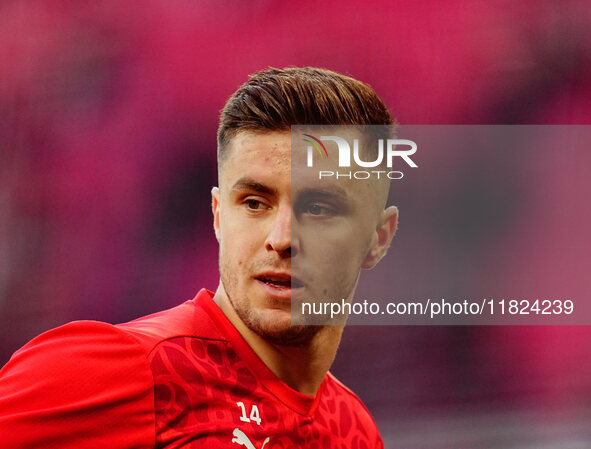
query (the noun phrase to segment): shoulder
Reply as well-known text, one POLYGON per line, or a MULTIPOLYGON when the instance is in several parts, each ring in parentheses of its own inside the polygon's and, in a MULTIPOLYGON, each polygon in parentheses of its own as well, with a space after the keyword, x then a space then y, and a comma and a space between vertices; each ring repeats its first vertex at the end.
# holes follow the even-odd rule
POLYGON ((383 448, 383 443, 377 426, 372 416, 366 406, 356 394, 337 379, 330 371, 327 375, 324 394, 326 398, 323 402, 330 413, 337 418, 336 427, 343 438, 349 438, 352 440, 357 437, 365 439, 372 445, 369 447, 383 448))
POLYGON ((46 332, 35 338, 15 353, 0 373, 3 379, 21 374, 25 376, 32 375, 39 371, 43 371, 48 374, 58 375, 68 369, 75 371, 82 371, 87 364, 95 366, 99 364, 107 368, 111 368, 111 363, 117 359, 140 360, 143 353, 142 348, 134 337, 112 325, 105 323, 93 321, 75 321, 46 332))
POLYGON ((178 306, 122 324, 114 325, 96 321, 75 321, 46 332, 33 339, 14 354, 10 360, 0 372, 1 385, 14 381, 36 378, 43 374, 44 378, 39 380, 41 386, 69 376, 75 378, 79 377, 89 383, 97 377, 105 378, 110 374, 118 378, 127 370, 136 370, 133 378, 126 381, 138 380, 147 381, 150 374, 148 359, 151 351, 162 342, 176 337, 191 336, 211 338, 219 337, 219 331, 208 315, 199 304, 209 298, 209 292, 202 289, 195 298, 178 306))
POLYGON ((40 335, 16 352, 0 372, 0 440, 10 442, 9 447, 43 447, 42 441, 56 442, 44 447, 90 447, 88 443, 119 447, 123 444, 153 441, 153 383, 144 348, 132 335, 112 325, 90 321, 77 321, 57 328, 40 335), (112 444, 109 438, 118 439, 117 443, 112 444))
POLYGON ((117 325, 117 328, 125 332, 132 337, 149 353, 161 342, 179 337, 193 337, 211 339, 224 339, 217 327, 204 308, 204 304, 211 302, 210 292, 204 289, 199 292, 195 298, 175 307, 125 323, 117 325))

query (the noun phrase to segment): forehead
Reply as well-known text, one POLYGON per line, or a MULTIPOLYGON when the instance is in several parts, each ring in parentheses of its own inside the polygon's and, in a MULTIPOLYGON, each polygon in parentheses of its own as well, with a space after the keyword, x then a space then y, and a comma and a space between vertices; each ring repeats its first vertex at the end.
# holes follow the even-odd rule
MULTIPOLYGON (((274 190, 282 190, 290 193, 296 198, 302 192, 309 193, 315 190, 322 192, 337 192, 353 204, 360 203, 367 205, 372 199, 374 190, 370 182, 359 180, 339 179, 329 178, 319 179, 317 170, 311 170, 306 167, 304 153, 298 150, 298 145, 294 146, 296 154, 292 154, 292 134, 287 131, 262 133, 258 132, 240 132, 231 140, 228 149, 228 153, 220 171, 220 185, 232 188, 241 180, 247 179, 261 184, 274 190)), ((326 169, 334 168, 334 152, 328 160, 320 161, 320 169, 326 163, 326 169)))
POLYGON ((228 148, 228 152, 224 165, 239 166, 247 162, 258 164, 279 164, 289 169, 290 165, 291 140, 289 132, 271 132, 267 133, 241 132, 230 141, 228 148))
POLYGON ((316 189, 324 191, 337 191, 344 192, 351 201, 359 201, 368 202, 372 199, 376 184, 373 180, 355 178, 350 174, 358 169, 354 167, 339 167, 339 153, 334 143, 317 144, 313 141, 320 142, 317 138, 325 136, 338 136, 352 143, 354 139, 362 140, 364 135, 352 127, 332 126, 324 127, 316 126, 308 128, 298 126, 292 132, 292 157, 291 161, 292 187, 293 191, 316 189), (322 151, 318 146, 322 144, 322 151))
MULTIPOLYGON (((247 176, 255 178, 275 178, 279 175, 289 182, 291 163, 290 157, 291 149, 291 138, 289 132, 271 132, 267 133, 253 132, 240 132, 229 143, 224 161, 220 167, 220 185, 234 184, 240 178, 247 176)), ((269 181, 277 182, 275 180, 269 179, 269 181)))

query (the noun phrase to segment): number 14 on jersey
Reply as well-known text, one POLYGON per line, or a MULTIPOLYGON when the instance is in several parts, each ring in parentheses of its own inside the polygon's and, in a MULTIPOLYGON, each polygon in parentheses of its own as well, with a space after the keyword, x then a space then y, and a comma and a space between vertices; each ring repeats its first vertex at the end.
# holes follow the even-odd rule
POLYGON ((243 402, 236 402, 237 406, 241 409, 241 413, 240 420, 244 422, 250 422, 252 421, 257 423, 257 425, 261 425, 261 420, 258 407, 254 404, 252 405, 249 416, 247 413, 247 408, 243 402))

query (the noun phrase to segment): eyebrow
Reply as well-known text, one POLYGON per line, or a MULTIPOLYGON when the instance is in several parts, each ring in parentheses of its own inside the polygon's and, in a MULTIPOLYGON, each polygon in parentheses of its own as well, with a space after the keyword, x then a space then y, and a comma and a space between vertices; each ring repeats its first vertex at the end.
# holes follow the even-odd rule
POLYGON ((332 186, 314 187, 307 187, 297 191, 297 196, 301 198, 326 198, 328 199, 333 198, 344 202, 349 199, 346 190, 336 185, 330 185, 332 186))
POLYGON ((272 195, 276 194, 276 189, 256 181, 252 178, 248 177, 243 177, 236 181, 230 190, 235 191, 250 190, 255 191, 261 193, 272 195))
MULTIPOLYGON (((332 198, 343 201, 347 201, 349 197, 345 189, 335 184, 319 187, 307 187, 302 189, 297 192, 297 196, 301 198, 324 198, 328 199, 332 198)), ((250 177, 242 177, 235 182, 230 191, 236 192, 246 190, 250 190, 261 193, 271 195, 276 195, 278 191, 274 188, 259 182, 250 177)))

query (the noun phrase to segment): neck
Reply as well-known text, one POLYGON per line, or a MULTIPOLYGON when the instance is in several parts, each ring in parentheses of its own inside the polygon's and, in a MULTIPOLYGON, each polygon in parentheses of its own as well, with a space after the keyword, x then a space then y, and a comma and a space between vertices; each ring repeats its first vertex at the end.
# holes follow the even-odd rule
POLYGON ((334 359, 343 332, 344 326, 325 326, 316 334, 312 337, 311 341, 301 346, 288 346, 271 343, 249 328, 240 318, 220 285, 214 296, 214 300, 253 350, 271 371, 282 381, 290 387, 303 394, 310 396, 315 396, 334 359))

